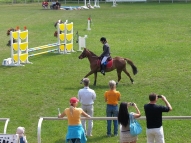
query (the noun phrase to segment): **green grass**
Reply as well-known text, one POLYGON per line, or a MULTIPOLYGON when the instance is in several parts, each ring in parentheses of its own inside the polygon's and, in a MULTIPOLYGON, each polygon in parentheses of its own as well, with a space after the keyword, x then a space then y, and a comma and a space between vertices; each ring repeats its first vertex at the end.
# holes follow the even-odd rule
MULTIPOLYGON (((100 3, 101 8, 92 10, 69 11, 57 10, 45 10, 41 9, 41 4, 34 4, 28 5, 24 4, 10 5, 0 5, 1 10, 0 33, 1 37, 0 44, 0 60, 10 57, 10 48, 6 46, 9 37, 5 35, 8 28, 20 26, 21 31, 26 25, 29 31, 29 47, 34 47, 51 43, 56 43, 56 38, 52 36, 55 30, 54 24, 58 19, 67 20, 74 23, 74 34, 78 31, 81 36, 88 34, 86 42, 89 49, 99 55, 102 51, 102 46, 99 40, 101 36, 106 36, 111 49, 112 57, 119 56, 129 58, 133 61, 138 68, 138 74, 134 77, 129 65, 127 68, 135 81, 135 84, 132 85, 126 75, 122 73, 122 79, 117 88, 122 93, 121 101, 129 101, 136 102, 141 111, 143 117, 144 115, 143 105, 148 102, 148 93, 155 92, 159 94, 164 94, 172 105, 173 111, 162 115, 167 116, 190 116, 191 100, 190 88, 191 86, 191 52, 190 48, 191 42, 191 34, 190 3, 160 3, 121 3, 116 7, 111 7, 112 3, 100 3), (87 31, 87 18, 91 15, 93 23, 91 27, 92 31, 87 31)), ((89 72, 89 63, 87 59, 79 60, 78 57, 81 53, 77 52, 69 55, 59 55, 52 53, 34 57, 28 59, 34 64, 28 64, 23 67, 0 67, 0 82, 1 88, 0 97, 0 113, 2 118, 6 117, 10 118, 7 133, 15 133, 17 126, 24 126, 26 129, 27 140, 32 143, 37 142, 37 126, 39 117, 56 117, 58 107, 63 111, 69 104, 69 100, 71 96, 76 96, 78 91, 83 86, 79 84, 84 75, 89 72)), ((191 126, 190 121, 176 120, 164 121, 165 139, 167 143, 191 142, 190 136, 191 132, 189 129, 191 126)), ((109 80, 117 80, 117 76, 115 70, 103 76, 99 73, 96 87, 92 86, 94 77, 90 75, 91 87, 96 91, 97 97, 95 104, 95 117, 104 117, 106 108, 103 95, 108 88, 107 84, 109 80)), ((64 140, 67 128, 67 121, 44 121, 42 125, 42 143, 60 143, 64 140)), ((114 143, 119 142, 118 137, 106 138, 106 121, 94 121, 93 137, 87 139, 89 143, 114 143)), ((140 121, 143 128, 143 132, 139 137, 138 143, 142 143, 146 142, 145 121, 140 121)), ((74 43, 74 50, 78 50, 78 44, 74 43)), ((3 132, 3 123, 0 126, 3 132)), ((159 104, 165 104, 159 100, 159 104)), ((76 4, 66 4, 69 5, 78 5, 76 4)), ((131 108, 130 111, 135 111, 131 108)))

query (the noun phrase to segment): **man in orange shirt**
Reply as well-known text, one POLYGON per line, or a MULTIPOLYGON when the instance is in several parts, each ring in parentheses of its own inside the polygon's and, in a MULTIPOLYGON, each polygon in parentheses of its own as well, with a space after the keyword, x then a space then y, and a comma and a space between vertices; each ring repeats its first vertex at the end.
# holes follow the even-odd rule
MULTIPOLYGON (((105 99, 105 102, 107 102, 107 106, 106 111, 107 117, 117 117, 118 115, 118 101, 120 101, 120 97, 121 95, 119 91, 116 91, 116 82, 114 80, 110 80, 112 81, 109 81, 109 84, 110 90, 106 91, 104 95, 105 99)), ((111 135, 111 122, 112 122, 111 120, 107 120, 107 136, 110 137, 111 135)), ((114 136, 118 136, 118 122, 117 120, 113 120, 114 126, 114 136)))

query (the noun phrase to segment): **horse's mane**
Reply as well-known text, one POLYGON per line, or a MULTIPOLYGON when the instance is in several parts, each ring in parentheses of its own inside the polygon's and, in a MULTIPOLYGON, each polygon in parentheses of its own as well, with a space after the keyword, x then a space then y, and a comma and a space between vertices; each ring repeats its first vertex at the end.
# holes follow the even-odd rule
POLYGON ((92 52, 93 51, 88 50, 93 56, 97 56, 98 57, 97 55, 92 52))

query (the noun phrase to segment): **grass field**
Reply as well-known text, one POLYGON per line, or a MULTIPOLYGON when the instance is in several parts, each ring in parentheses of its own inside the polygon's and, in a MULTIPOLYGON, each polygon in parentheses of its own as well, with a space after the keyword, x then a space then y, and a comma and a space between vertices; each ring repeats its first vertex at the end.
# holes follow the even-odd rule
MULTIPOLYGON (((0 33, 1 37, 0 44, 0 60, 10 57, 10 48, 6 46, 9 37, 5 35, 8 28, 20 26, 21 31, 26 25, 29 31, 29 47, 34 47, 51 43, 55 43, 57 40, 53 35, 55 29, 54 24, 58 19, 67 20, 74 23, 74 34, 78 31, 81 36, 88 34, 87 47, 99 56, 102 51, 102 46, 99 40, 101 36, 106 36, 111 49, 112 57, 118 56, 130 58, 138 68, 138 74, 134 77, 130 66, 126 66, 136 83, 132 84, 125 74, 122 74, 122 79, 117 88, 122 93, 121 101, 129 101, 136 102, 144 117, 143 105, 148 102, 148 94, 152 92, 165 95, 173 107, 173 111, 162 115, 167 116, 190 116, 191 102, 191 51, 190 47, 191 43, 191 34, 190 3, 160 3, 121 3, 116 7, 111 7, 112 3, 100 3, 101 8, 92 10, 69 11, 57 10, 43 10, 40 4, 34 4, 0 5, 1 10, 0 33), (91 14, 92 22, 91 31, 87 31, 87 19, 91 14)), ((1 87, 0 98, 0 112, 1 118, 10 118, 7 133, 15 133, 17 126, 25 126, 27 138, 30 143, 37 143, 37 125, 40 116, 45 117, 56 117, 58 107, 63 111, 69 104, 69 100, 71 96, 76 96, 78 91, 83 86, 79 84, 84 75, 89 72, 89 63, 87 59, 79 60, 80 51, 69 55, 60 55, 52 53, 34 57, 28 59, 34 64, 28 64, 23 67, 0 67, 0 83, 1 87)), ((190 121, 182 120, 169 120, 163 122, 166 143, 180 143, 178 142, 190 143, 191 126, 190 121)), ((97 97, 95 104, 95 117, 105 117, 105 106, 103 95, 108 88, 108 80, 117 80, 117 76, 115 70, 103 76, 99 73, 98 77, 97 86, 93 87, 93 75, 89 77, 91 81, 91 87, 96 91, 97 97)), ((62 143, 65 137, 67 126, 67 121, 44 121, 42 125, 42 143, 62 143)), ((119 137, 106 138, 106 121, 94 121, 93 137, 87 139, 89 143, 115 143, 119 142, 119 137)), ((146 143, 145 121, 140 121, 143 128, 143 132, 139 137, 138 143, 146 143)), ((74 50, 78 50, 78 44, 74 43, 74 50)), ((0 123, 2 130, 4 124, 0 123)), ((165 104, 159 100, 159 104, 165 104)), ((66 4, 70 6, 76 4, 66 4)), ((132 108, 128 110, 134 111, 132 108)))

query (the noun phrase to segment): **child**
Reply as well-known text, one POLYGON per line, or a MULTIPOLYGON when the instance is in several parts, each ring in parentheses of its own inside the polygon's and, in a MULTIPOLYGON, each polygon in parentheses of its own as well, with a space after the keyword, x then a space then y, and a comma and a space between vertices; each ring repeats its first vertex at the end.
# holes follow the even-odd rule
POLYGON ((24 136, 25 128, 23 127, 18 127, 16 133, 17 134, 19 135, 19 142, 22 143, 28 143, 25 135, 24 136))

